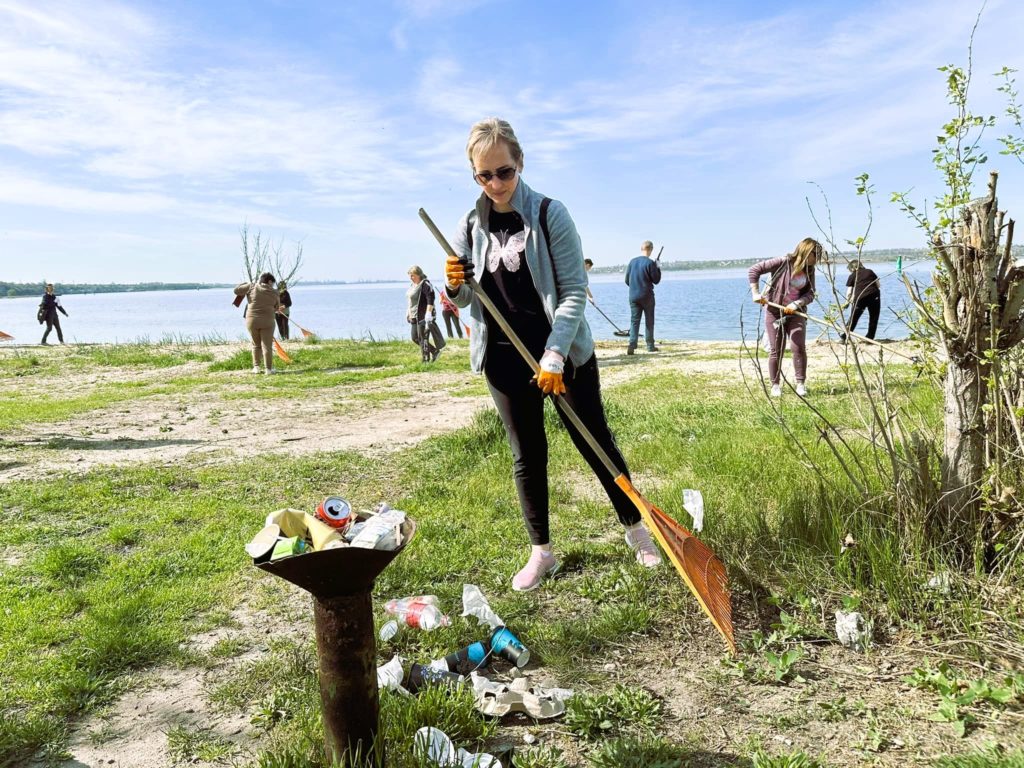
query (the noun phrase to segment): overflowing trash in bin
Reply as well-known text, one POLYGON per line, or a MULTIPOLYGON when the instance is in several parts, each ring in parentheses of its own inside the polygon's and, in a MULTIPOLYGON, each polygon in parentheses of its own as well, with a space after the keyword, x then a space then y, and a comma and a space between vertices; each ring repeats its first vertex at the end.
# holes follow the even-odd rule
POLYGON ((392 509, 384 502, 374 511, 354 515, 348 503, 339 497, 330 497, 318 505, 315 514, 289 508, 274 511, 267 516, 264 527, 246 546, 246 551, 257 563, 268 560, 272 561, 303 554, 347 547, 393 551, 403 544, 402 528, 406 520, 406 512, 392 509))
MULTIPOLYGON (((535 685, 523 670, 531 660, 530 649, 492 608, 477 585, 464 584, 462 618, 475 618, 483 637, 438 659, 406 660, 397 654, 375 669, 376 635, 386 644, 400 632, 441 631, 453 625, 436 595, 422 594, 388 600, 383 607, 389 619, 374 633, 371 592, 375 578, 414 536, 416 524, 405 513, 382 502, 373 510, 355 511, 345 499, 331 495, 318 504, 313 513, 287 507, 268 514, 263 527, 245 547, 254 564, 309 591, 313 596, 327 752, 337 761, 347 754, 365 754, 369 745, 384 752, 376 742, 379 690, 390 690, 409 697, 429 686, 466 687, 472 694, 477 711, 494 718, 517 712, 539 720, 562 715, 573 690, 535 685)), ((446 761, 439 765, 502 765, 499 759, 484 753, 477 755, 456 748, 442 731, 427 728, 417 734, 419 748, 446 761)))

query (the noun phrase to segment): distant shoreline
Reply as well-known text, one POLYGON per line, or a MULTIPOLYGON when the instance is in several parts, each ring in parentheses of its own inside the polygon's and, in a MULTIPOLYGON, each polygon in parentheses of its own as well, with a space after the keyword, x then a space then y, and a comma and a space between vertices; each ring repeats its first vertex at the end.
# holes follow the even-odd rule
MULTIPOLYGON (((157 282, 90 284, 57 282, 57 295, 108 293, 229 289, 235 285, 231 283, 169 283, 157 282)), ((661 261, 661 270, 671 272, 746 268, 756 262, 755 258, 741 259, 661 261)), ((932 259, 928 249, 880 249, 863 252, 860 257, 863 261, 873 263, 894 263, 902 258, 905 264, 932 259)), ((17 283, 0 281, 0 299, 43 295, 44 283, 17 283)), ((371 280, 333 280, 301 281, 302 286, 357 285, 389 284, 405 282, 401 279, 375 279, 371 280)), ((596 266, 591 270, 591 274, 620 274, 625 271, 626 263, 607 266, 596 266)), ((1024 245, 1013 246, 1014 259, 1024 258, 1024 245)))
MULTIPOLYGON (((56 294, 63 296, 71 295, 168 291, 188 291, 192 290, 229 289, 234 287, 235 283, 164 283, 160 282, 92 284, 66 283, 56 282, 56 294)), ((0 281, 0 299, 9 298, 40 297, 45 291, 45 285, 41 283, 13 283, 0 281)), ((376 280, 345 281, 341 280, 311 281, 302 281, 300 285, 309 286, 381 284, 404 282, 396 279, 376 280)))

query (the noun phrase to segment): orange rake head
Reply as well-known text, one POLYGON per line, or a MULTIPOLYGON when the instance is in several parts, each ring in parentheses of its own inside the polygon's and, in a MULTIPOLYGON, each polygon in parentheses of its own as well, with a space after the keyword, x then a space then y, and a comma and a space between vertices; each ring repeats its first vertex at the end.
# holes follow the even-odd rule
POLYGON ((292 359, 290 357, 286 352, 281 344, 275 339, 273 343, 274 350, 280 359, 286 363, 292 363, 292 359))
POLYGON ((704 611, 726 642, 732 654, 736 653, 732 619, 731 601, 724 564, 709 547, 676 521, 650 502, 639 493, 625 475, 619 475, 614 481, 627 495, 639 510, 643 519, 704 611))
POLYGON ((732 621, 731 601, 724 564, 710 548, 672 518, 652 504, 650 525, 669 558, 712 622, 722 635, 734 655, 736 651, 732 621))
POLYGON ((3 341, 14 340, 13 336, 2 331, 0 331, 0 341, 3 341))

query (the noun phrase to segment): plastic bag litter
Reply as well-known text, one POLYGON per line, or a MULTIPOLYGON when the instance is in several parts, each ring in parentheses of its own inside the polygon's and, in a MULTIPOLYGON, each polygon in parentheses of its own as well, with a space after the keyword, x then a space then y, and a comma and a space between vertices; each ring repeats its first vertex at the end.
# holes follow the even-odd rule
POLYGON ((859 612, 845 612, 838 609, 835 613, 837 637, 842 645, 853 650, 864 650, 870 645, 871 637, 871 624, 859 612))
POLYGON ((463 608, 462 616, 475 616, 480 623, 488 625, 493 630, 506 625, 503 621, 491 608, 487 600, 477 586, 470 584, 464 584, 463 593, 463 608))
POLYGON ((351 541, 351 547, 392 551, 398 548, 402 542, 401 527, 405 521, 406 515, 404 511, 389 509, 388 510, 372 516, 368 519, 351 541))
POLYGON ((402 659, 397 654, 392 660, 377 668, 377 674, 378 690, 391 689, 407 695, 412 695, 401 685, 405 674, 402 659))
POLYGON ((511 712, 523 712, 537 719, 545 719, 559 716, 564 713, 567 700, 574 696, 573 690, 561 688, 546 688, 531 684, 528 678, 524 676, 517 677, 509 685, 493 681, 473 671, 470 676, 474 692, 474 700, 476 708, 485 715, 500 717, 511 712))
POLYGON ((683 489, 683 502, 684 508, 691 516, 693 520, 693 531, 700 532, 703 526, 704 508, 704 503, 701 491, 690 489, 683 489))
POLYGON ((487 753, 470 753, 464 749, 455 747, 450 738, 442 730, 432 727, 423 727, 418 730, 414 737, 414 754, 421 758, 426 758, 442 768, 502 768, 501 762, 495 757, 487 753))

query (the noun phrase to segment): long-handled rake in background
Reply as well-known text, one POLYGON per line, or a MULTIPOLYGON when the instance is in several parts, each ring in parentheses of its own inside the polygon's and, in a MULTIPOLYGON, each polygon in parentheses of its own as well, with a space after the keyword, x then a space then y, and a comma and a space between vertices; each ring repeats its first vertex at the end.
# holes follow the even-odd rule
MULTIPOLYGON (((847 336, 869 344, 885 347, 889 353, 906 359, 912 362, 917 362, 917 359, 910 355, 901 352, 877 340, 849 331, 848 330, 847 336)), ((835 323, 809 315, 803 312, 795 311, 791 314, 834 330, 841 330, 835 323)), ((782 311, 785 311, 785 306, 766 300, 763 305, 782 311)), ((778 329, 784 322, 786 315, 782 315, 775 324, 778 329)))
POLYGON ((306 339, 312 338, 316 335, 314 332, 310 331, 303 327, 289 317, 288 318, 289 322, 295 325, 300 331, 306 339))
POLYGON ((594 307, 615 329, 614 333, 613 335, 621 337, 629 337, 629 332, 619 328, 604 311, 600 309, 594 300, 592 298, 591 303, 594 307))
POLYGON ((274 338, 273 345, 274 351, 281 360, 286 363, 291 364, 293 361, 276 338, 274 338))
MULTIPOLYGON (((732 621, 732 611, 724 564, 703 542, 641 495, 624 473, 620 471, 563 397, 552 394, 568 418, 613 477, 615 482, 633 503, 701 607, 725 640, 732 654, 736 652, 732 621)), ((471 278, 467 282, 480 302, 498 324, 523 358, 535 373, 540 373, 539 365, 477 282, 471 278)), ((426 212, 421 207, 419 215, 447 255, 458 257, 426 212)))

